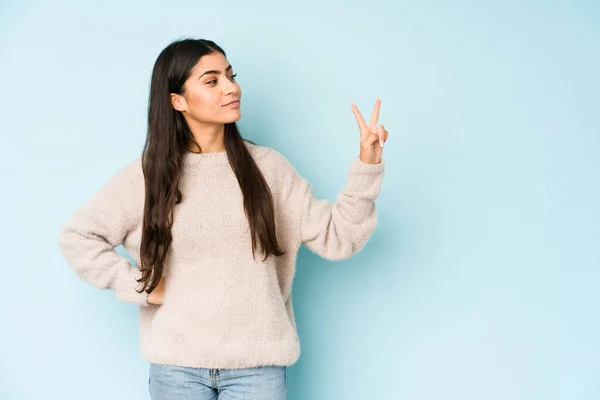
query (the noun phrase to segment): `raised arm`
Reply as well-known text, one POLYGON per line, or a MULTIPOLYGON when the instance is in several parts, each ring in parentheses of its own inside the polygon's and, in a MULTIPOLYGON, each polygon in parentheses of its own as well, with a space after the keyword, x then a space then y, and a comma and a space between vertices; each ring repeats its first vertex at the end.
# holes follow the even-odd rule
POLYGON ((384 163, 374 164, 366 164, 358 158, 353 161, 349 171, 346 185, 334 202, 316 198, 313 193, 311 186, 301 178, 297 178, 302 200, 300 211, 301 240, 310 250, 324 258, 332 260, 340 260, 349 258, 362 249, 374 231, 377 223, 377 215, 375 202, 380 190, 384 169, 384 163))
POLYGON ((279 154, 279 170, 285 204, 298 204, 293 219, 297 221, 299 240, 315 253, 330 260, 339 260, 349 258, 361 250, 374 231, 377 223, 377 216, 375 202, 381 187, 385 164, 382 158, 383 146, 388 134, 382 125, 376 127, 381 102, 378 98, 375 104, 370 123, 366 124, 356 106, 351 105, 360 129, 360 155, 353 162, 349 171, 346 185, 334 202, 316 198, 310 185, 283 156, 279 154))

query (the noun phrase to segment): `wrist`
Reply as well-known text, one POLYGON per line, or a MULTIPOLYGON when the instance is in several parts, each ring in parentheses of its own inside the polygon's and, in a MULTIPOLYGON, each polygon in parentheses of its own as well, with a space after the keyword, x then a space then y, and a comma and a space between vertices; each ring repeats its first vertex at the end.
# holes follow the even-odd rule
POLYGON ((165 286, 164 288, 165 282, 165 278, 166 277, 162 276, 161 279, 156 287, 149 293, 147 298, 147 302, 153 304, 162 304, 164 294, 165 286))
POLYGON ((364 162, 362 163, 373 164, 379 164, 381 161, 381 157, 374 156, 370 156, 364 155, 361 153, 359 156, 360 161, 364 162))

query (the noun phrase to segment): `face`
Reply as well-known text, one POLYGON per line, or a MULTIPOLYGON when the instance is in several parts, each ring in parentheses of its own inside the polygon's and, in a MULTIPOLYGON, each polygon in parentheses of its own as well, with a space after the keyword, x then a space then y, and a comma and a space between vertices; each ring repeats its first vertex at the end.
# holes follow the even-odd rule
POLYGON ((235 75, 233 69, 224 56, 219 52, 203 56, 194 67, 190 76, 184 85, 184 91, 183 95, 171 94, 171 101, 174 108, 182 112, 190 125, 211 125, 229 123, 239 120, 241 116, 240 106, 241 92, 239 85, 235 80, 235 75))

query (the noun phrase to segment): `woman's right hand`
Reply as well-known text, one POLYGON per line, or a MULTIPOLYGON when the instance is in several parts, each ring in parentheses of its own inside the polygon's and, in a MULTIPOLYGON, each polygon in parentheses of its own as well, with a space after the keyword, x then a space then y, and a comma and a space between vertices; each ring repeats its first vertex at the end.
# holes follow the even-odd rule
POLYGON ((163 275, 157 286, 148 296, 148 300, 147 298, 148 303, 160 305, 163 304, 163 300, 165 288, 165 278, 163 275))

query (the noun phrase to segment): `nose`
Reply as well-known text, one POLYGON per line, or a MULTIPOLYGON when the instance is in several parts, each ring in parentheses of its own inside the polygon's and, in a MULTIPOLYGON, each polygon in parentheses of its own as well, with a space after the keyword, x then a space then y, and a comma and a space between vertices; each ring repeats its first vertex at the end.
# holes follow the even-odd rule
POLYGON ((224 94, 227 95, 238 92, 238 85, 234 82, 229 81, 229 83, 225 86, 224 90, 224 94))

